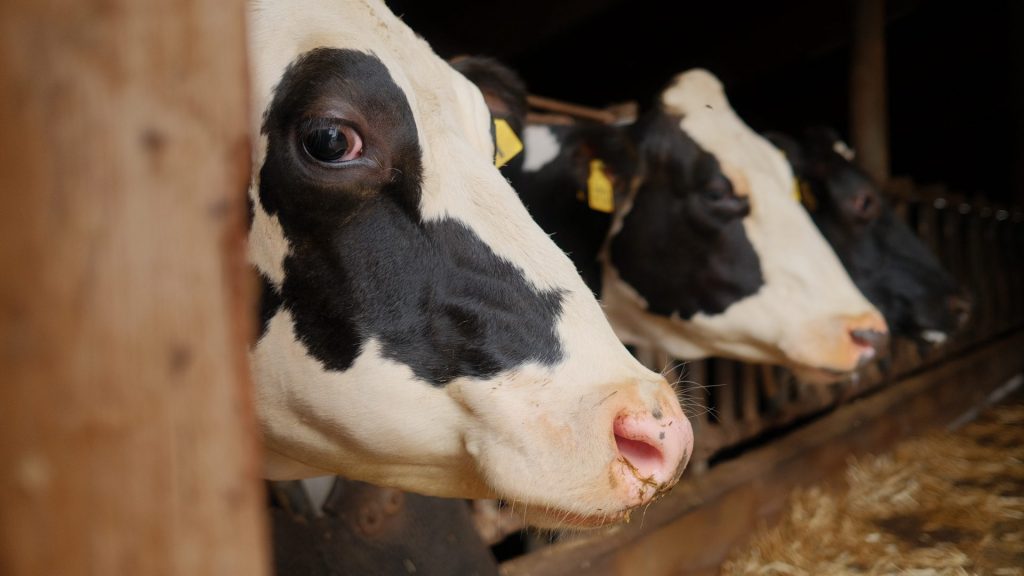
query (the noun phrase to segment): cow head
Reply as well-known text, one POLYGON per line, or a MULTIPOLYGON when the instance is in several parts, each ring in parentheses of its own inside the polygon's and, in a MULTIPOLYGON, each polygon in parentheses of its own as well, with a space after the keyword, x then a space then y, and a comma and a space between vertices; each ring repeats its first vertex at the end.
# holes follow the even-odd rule
POLYGON ((807 130, 800 142, 781 134, 769 135, 770 140, 782 150, 793 167, 804 204, 818 227, 838 255, 857 286, 883 313, 894 334, 923 343, 939 344, 966 321, 970 307, 956 283, 928 248, 893 211, 882 197, 881 191, 868 175, 854 164, 852 151, 833 130, 819 127, 807 130))
POLYGON ((679 75, 661 94, 657 105, 636 127, 640 164, 638 183, 630 201, 620 210, 609 244, 602 297, 617 333, 628 342, 660 346, 681 359, 718 355, 750 361, 778 363, 792 367, 805 377, 823 381, 853 370, 872 357, 888 330, 881 315, 857 290, 837 258, 793 195, 792 173, 781 153, 744 124, 731 108, 717 79, 705 70, 695 70, 679 75))
POLYGON ((282 479, 337 473, 352 478, 432 495, 510 498, 536 524, 593 524, 617 520, 675 482, 692 449, 692 432, 670 385, 637 363, 616 339, 598 305, 569 262, 531 218, 493 163, 492 120, 480 92, 454 71, 380 2, 284 0, 252 2, 250 25, 255 141, 249 255, 263 282, 261 332, 251 354, 259 418, 265 438, 268 477, 282 479))

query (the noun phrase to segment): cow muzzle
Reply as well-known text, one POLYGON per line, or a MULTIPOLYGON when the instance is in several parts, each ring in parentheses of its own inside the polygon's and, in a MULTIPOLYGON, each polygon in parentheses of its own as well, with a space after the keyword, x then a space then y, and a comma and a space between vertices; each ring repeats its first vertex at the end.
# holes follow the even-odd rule
POLYGON ((838 381, 886 353, 889 340, 889 330, 881 314, 876 311, 870 311, 859 315, 828 318, 808 324, 783 342, 782 349, 794 370, 805 379, 820 383, 838 381))

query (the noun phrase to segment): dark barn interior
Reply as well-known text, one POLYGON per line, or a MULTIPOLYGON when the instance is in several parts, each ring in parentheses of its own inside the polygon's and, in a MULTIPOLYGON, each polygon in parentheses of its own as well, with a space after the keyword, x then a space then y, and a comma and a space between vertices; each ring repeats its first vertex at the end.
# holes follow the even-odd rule
MULTIPOLYGON (((674 2, 605 0, 525 1, 514 5, 458 0, 427 1, 389 0, 388 5, 445 57, 466 53, 494 56, 519 71, 532 93, 596 107, 634 99, 644 107, 673 74, 695 67, 706 67, 721 78, 735 108, 755 130, 796 131, 810 125, 829 124, 848 136, 852 3, 805 0, 759 3, 730 0, 718 2, 674 2)), ((1024 6, 1012 0, 959 1, 943 0, 896 0, 887 3, 887 57, 892 176, 908 176, 922 183, 941 183, 970 197, 980 196, 999 203, 1024 204, 1024 46, 1024 6)))

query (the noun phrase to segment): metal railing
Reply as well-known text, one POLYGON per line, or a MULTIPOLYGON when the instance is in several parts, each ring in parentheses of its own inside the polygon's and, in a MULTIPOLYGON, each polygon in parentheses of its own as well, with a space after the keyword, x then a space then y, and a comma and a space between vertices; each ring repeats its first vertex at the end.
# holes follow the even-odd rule
POLYGON ((785 368, 749 364, 717 358, 681 363, 653 350, 637 349, 637 356, 652 369, 661 370, 674 365, 667 377, 680 380, 697 440, 688 475, 699 474, 717 462, 742 453, 746 447, 769 441, 774 435, 854 398, 868 394, 898 379, 965 352, 1024 325, 1024 212, 970 200, 937 186, 917 187, 907 180, 895 180, 888 189, 889 200, 898 212, 938 256, 940 261, 968 291, 973 301, 971 319, 965 328, 941 346, 925 350, 910 342, 894 340, 888 357, 865 370, 851 381, 827 387, 801 385, 785 368))

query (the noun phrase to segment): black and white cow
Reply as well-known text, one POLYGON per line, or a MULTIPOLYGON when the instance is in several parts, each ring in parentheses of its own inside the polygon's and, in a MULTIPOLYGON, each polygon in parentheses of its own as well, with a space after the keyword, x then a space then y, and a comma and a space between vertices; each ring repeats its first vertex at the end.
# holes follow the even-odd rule
POLYGON ((940 344, 966 322, 970 307, 956 282, 927 247, 885 202, 879 188, 868 175, 853 162, 853 152, 832 129, 817 127, 806 130, 800 141, 782 134, 767 134, 768 138, 785 153, 794 170, 803 202, 819 229, 838 255, 857 286, 883 313, 894 334, 923 343, 940 344))
POLYGON ((379 1, 254 0, 250 8, 250 48, 255 132, 250 257, 263 282, 261 330, 251 355, 259 420, 265 438, 267 478, 284 479, 333 474, 431 495, 508 498, 535 524, 593 525, 623 519, 632 508, 647 503, 677 480, 692 449, 692 430, 665 378, 642 367, 617 340, 594 298, 563 253, 532 220, 511 187, 495 167, 491 117, 479 91, 441 59, 379 1))
MULTIPOLYGON (((660 95, 655 106, 631 127, 583 124, 569 126, 529 125, 524 130, 525 158, 519 170, 507 174, 535 218, 571 256, 593 289, 599 292, 615 331, 625 343, 658 347, 681 359, 696 359, 711 355, 787 365, 809 379, 826 380, 854 370, 871 358, 884 341, 887 328, 881 315, 858 291, 837 258, 793 195, 792 173, 781 153, 763 138, 751 131, 730 107, 719 80, 702 69, 678 75, 660 95), (596 210, 591 196, 597 166, 597 182, 611 182, 614 210, 596 210)), ((475 70, 470 77, 477 81, 482 72, 475 70)))

